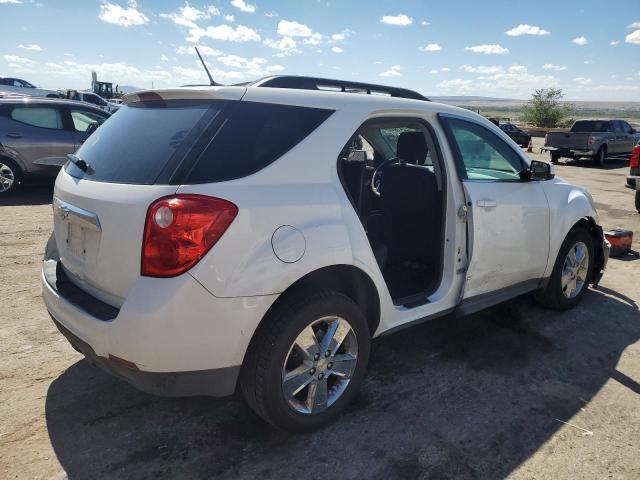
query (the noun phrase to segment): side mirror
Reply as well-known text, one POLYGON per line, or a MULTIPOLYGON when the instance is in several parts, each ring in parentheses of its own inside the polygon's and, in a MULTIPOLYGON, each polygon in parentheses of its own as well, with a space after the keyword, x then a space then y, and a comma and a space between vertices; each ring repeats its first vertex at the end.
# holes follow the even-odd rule
POLYGON ((532 160, 529 169, 521 174, 522 179, 526 181, 544 181, 552 179, 555 177, 555 173, 553 165, 542 161, 536 160, 532 160))

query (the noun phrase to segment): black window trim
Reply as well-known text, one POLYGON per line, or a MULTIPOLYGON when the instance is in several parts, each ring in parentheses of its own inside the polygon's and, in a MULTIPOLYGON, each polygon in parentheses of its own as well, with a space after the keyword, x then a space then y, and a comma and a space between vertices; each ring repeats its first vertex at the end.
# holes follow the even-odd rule
MULTIPOLYGON (((460 180, 464 181, 486 183, 496 182, 505 183, 511 183, 518 182, 518 180, 494 179, 489 179, 485 180, 468 178, 462 155, 449 122, 450 119, 471 123, 483 128, 491 133, 520 159, 522 171, 524 171, 530 167, 528 161, 521 152, 515 149, 486 124, 476 119, 467 117, 466 116, 447 113, 438 113, 437 116, 443 128, 448 143, 454 157, 455 166, 460 180)), ((507 134, 497 127, 494 127, 505 134, 507 134)))
POLYGON ((104 116, 106 122, 110 117, 109 113, 103 110, 102 109, 84 106, 68 105, 64 104, 61 109, 64 111, 63 121, 69 124, 64 127, 71 132, 80 134, 85 133, 76 129, 74 124, 73 119, 71 114, 72 110, 86 111, 104 116))

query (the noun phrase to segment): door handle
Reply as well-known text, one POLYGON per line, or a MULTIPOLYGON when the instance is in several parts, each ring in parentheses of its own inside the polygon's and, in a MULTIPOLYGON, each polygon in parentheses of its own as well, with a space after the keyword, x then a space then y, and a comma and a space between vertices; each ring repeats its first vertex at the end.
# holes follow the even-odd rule
POLYGON ((477 206, 485 208, 494 207, 498 206, 497 205, 497 201, 493 199, 482 199, 477 201, 477 206))
POLYGON ((22 138, 22 134, 16 133, 7 133, 7 137, 12 138, 22 138))

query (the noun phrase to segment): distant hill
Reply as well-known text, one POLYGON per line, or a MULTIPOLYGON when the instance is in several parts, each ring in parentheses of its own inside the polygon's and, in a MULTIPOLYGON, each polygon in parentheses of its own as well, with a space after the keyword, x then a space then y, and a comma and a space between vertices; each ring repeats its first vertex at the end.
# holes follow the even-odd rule
POLYGON ((124 93, 130 93, 142 90, 144 90, 143 88, 134 86, 126 85, 118 85, 118 90, 124 93))

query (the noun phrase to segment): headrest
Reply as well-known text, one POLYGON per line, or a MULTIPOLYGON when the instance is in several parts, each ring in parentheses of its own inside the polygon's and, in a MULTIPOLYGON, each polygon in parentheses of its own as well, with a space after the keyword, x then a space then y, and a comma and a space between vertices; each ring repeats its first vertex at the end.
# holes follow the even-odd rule
POLYGON ((423 133, 419 131, 406 131, 399 134, 397 145, 397 157, 406 162, 412 164, 423 165, 428 153, 428 147, 423 133))

